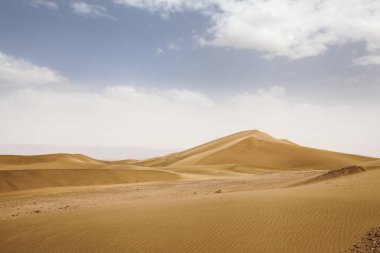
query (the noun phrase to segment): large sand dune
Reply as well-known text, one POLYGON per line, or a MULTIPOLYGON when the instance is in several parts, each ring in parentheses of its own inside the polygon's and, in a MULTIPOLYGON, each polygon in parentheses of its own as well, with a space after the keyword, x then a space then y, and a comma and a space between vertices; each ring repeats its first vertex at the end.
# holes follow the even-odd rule
POLYGON ((137 163, 146 166, 175 167, 188 166, 223 165, 228 164, 245 166, 251 168, 276 169, 330 169, 357 164, 374 160, 374 158, 360 156, 322 150, 304 147, 282 139, 278 139, 257 130, 251 131, 244 131, 225 137, 210 142, 185 151, 147 160, 137 163))

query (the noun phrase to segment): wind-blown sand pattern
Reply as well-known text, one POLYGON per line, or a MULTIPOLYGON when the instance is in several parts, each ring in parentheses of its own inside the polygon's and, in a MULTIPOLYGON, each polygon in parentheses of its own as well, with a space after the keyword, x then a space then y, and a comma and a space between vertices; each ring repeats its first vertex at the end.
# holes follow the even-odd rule
POLYGON ((0 179, 2 192, 0 196, 0 252, 254 252, 267 253, 290 252, 343 252, 352 248, 371 228, 380 226, 380 163, 374 158, 351 155, 302 147, 285 140, 279 140, 258 131, 246 131, 211 142, 186 151, 141 161, 125 161, 113 162, 99 161, 83 156, 62 154, 53 156, 26 157, 0 157, 1 164, 0 179), (366 171, 315 181, 311 180, 331 174, 330 170, 339 171, 342 167, 359 165, 366 171))

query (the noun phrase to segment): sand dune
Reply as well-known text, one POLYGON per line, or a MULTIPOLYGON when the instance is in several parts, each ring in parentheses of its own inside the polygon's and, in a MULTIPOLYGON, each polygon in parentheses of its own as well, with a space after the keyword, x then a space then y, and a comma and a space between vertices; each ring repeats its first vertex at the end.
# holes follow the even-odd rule
POLYGON ((246 138, 252 136, 254 136, 259 139, 264 140, 277 141, 288 144, 289 142, 285 140, 277 140, 270 136, 262 132, 255 130, 250 131, 244 131, 240 132, 224 137, 218 139, 184 151, 171 154, 166 156, 149 159, 143 161, 138 164, 152 166, 163 166, 172 165, 181 160, 197 155, 205 153, 207 154, 216 150, 220 150, 225 148, 246 138))
POLYGON ((216 140, 182 152, 176 153, 161 157, 145 160, 136 164, 147 166, 156 166, 169 168, 174 167, 188 166, 223 165, 228 164, 245 166, 246 168, 279 169, 332 169, 357 164, 374 160, 375 158, 366 157, 303 147, 286 140, 277 139, 257 130, 241 132, 222 138, 216 140))

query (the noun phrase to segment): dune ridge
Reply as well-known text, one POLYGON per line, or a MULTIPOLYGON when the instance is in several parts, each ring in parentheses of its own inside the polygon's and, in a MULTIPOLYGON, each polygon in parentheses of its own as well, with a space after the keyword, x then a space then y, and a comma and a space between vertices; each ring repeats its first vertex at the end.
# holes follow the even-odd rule
POLYGON ((54 161, 67 161, 84 162, 98 164, 103 164, 107 163, 107 162, 99 160, 80 154, 79 154, 56 153, 58 154, 35 155, 0 155, 0 164, 3 165, 18 165, 29 164, 42 163, 54 161))
POLYGON ((48 169, 72 169, 99 168, 108 165, 113 163, 111 162, 94 159, 85 155, 79 154, 72 154, 60 153, 58 154, 34 155, 0 155, 0 170, 25 170, 48 169))

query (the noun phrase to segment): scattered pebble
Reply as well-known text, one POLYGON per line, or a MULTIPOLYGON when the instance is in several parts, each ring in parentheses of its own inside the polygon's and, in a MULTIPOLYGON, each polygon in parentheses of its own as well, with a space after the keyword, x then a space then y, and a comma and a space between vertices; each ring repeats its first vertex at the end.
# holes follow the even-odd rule
POLYGON ((68 207, 69 209, 69 205, 67 205, 63 207, 59 207, 60 210, 65 209, 65 211, 68 207))

